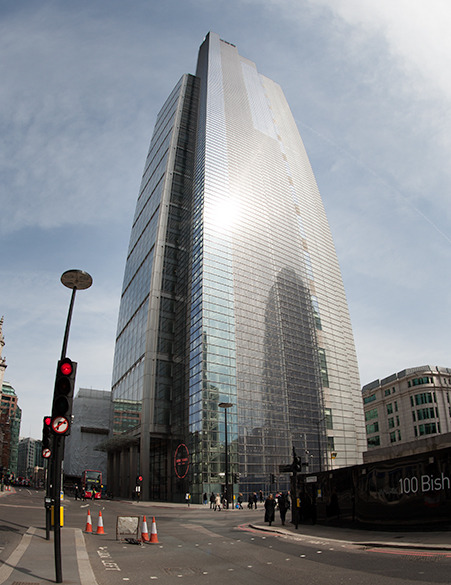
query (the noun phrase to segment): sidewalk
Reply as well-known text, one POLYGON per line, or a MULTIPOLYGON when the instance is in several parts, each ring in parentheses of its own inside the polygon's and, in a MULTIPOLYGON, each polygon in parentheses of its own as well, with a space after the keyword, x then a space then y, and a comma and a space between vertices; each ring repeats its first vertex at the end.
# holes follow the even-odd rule
POLYGON ((324 525, 299 524, 298 529, 288 521, 283 527, 278 519, 272 526, 262 522, 249 524, 253 529, 275 533, 291 538, 304 541, 333 540, 337 542, 359 546, 394 548, 406 548, 414 550, 434 550, 451 551, 451 532, 445 531, 391 531, 369 530, 323 526, 324 525))
MULTIPOLYGON (((30 527, 23 536, 20 543, 0 568, 0 585, 11 585, 24 582, 31 583, 55 582, 55 568, 53 558, 54 549, 53 532, 49 541, 45 540, 45 530, 30 527)), ((68 582, 83 585, 97 585, 96 580, 89 561, 82 530, 62 527, 61 532, 61 549, 63 582, 68 582)))

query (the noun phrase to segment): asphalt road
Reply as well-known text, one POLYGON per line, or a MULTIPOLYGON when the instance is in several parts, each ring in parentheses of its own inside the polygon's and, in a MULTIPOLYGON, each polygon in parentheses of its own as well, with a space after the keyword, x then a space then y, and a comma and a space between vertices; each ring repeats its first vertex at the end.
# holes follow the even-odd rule
MULTIPOLYGON (((234 510, 215 512, 206 507, 177 508, 118 501, 83 502, 71 500, 65 500, 65 526, 85 529, 88 506, 93 520, 94 533, 84 535, 92 568, 99 585, 122 585, 128 581, 136 585, 157 581, 161 583, 173 583, 177 580, 192 583, 264 585, 277 583, 330 584, 401 585, 415 583, 451 583, 451 553, 435 551, 416 551, 367 548, 333 540, 305 539, 301 541, 248 528, 250 523, 263 523, 263 510, 234 510), (132 516, 146 514, 150 533, 152 520, 155 516, 158 544, 133 545, 116 540, 116 516, 132 516), (102 514, 105 535, 95 534, 100 510, 102 514)), ((21 536, 29 526, 44 527, 43 493, 24 489, 16 495, 0 499, 0 561, 4 561, 20 540, 21 536)), ((53 546, 49 541, 49 562, 53 562, 53 546)))

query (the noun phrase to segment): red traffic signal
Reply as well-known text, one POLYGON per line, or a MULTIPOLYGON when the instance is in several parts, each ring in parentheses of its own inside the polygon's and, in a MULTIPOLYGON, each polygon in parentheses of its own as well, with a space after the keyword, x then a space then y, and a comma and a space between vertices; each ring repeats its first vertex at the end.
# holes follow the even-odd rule
POLYGON ((42 448, 43 456, 47 458, 51 455, 52 445, 51 423, 52 419, 49 415, 43 418, 42 442, 42 448), (47 454, 49 455, 44 455, 44 451, 47 454))
POLYGON ((59 367, 60 372, 65 376, 69 376, 72 374, 73 370, 73 365, 71 361, 67 359, 60 362, 59 367))
POLYGON ((70 424, 75 383, 76 368, 77 364, 68 358, 64 358, 58 362, 55 384, 53 400, 51 422, 51 429, 54 434, 61 435, 68 435, 70 432, 70 424))

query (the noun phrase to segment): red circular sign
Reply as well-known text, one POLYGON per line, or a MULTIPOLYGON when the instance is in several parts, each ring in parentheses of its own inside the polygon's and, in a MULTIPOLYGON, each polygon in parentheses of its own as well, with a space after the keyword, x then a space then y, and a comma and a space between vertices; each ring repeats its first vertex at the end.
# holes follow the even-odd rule
POLYGON ((52 421, 52 428, 55 433, 60 434, 64 434, 68 431, 69 427, 69 423, 67 419, 65 417, 61 416, 56 416, 52 421))
POLYGON ((174 461, 174 466, 175 472, 178 478, 183 479, 187 475, 189 468, 189 452, 187 446, 184 444, 180 444, 177 448, 175 452, 174 461))

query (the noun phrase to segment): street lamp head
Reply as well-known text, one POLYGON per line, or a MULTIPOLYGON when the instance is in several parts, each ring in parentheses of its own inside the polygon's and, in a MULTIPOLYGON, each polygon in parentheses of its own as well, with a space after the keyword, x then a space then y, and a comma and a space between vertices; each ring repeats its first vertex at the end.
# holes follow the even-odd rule
POLYGON ((219 402, 219 407, 227 409, 233 407, 233 404, 228 402, 221 402, 220 404, 219 402))
POLYGON ((89 288, 92 284, 93 280, 91 276, 86 272, 81 270, 76 269, 72 269, 67 271, 62 274, 61 279, 62 284, 68 288, 72 289, 83 290, 89 288))

